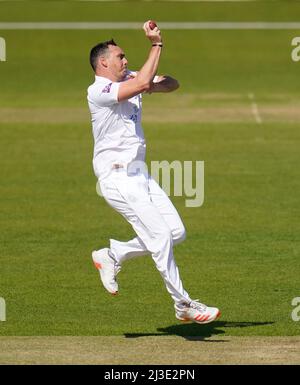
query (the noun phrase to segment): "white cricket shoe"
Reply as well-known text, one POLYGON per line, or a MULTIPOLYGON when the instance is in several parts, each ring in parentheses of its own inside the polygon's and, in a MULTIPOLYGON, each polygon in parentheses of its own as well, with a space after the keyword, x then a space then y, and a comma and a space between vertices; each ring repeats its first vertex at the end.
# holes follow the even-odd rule
POLYGON ((106 290, 113 295, 118 295, 118 284, 116 280, 116 275, 120 272, 121 268, 111 256, 109 248, 104 248, 97 251, 92 251, 92 257, 95 267, 99 270, 101 280, 106 290))
POLYGON ((201 324, 206 324, 215 321, 221 314, 219 309, 214 307, 209 307, 199 302, 199 300, 194 300, 187 304, 179 305, 175 305, 176 317, 178 320, 185 321, 192 321, 201 324))

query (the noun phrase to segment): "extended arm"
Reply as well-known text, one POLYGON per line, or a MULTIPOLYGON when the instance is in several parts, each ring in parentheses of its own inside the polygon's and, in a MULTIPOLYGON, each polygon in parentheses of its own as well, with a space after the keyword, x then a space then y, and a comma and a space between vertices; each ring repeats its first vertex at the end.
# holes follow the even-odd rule
POLYGON ((174 91, 179 88, 179 84, 177 80, 169 76, 158 76, 158 79, 154 82, 151 83, 150 88, 147 92, 149 93, 158 92, 170 92, 174 91))

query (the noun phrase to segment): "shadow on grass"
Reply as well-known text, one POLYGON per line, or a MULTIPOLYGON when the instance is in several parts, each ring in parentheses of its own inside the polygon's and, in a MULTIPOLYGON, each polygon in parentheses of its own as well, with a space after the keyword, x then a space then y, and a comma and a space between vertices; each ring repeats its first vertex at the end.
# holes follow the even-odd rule
POLYGON ((268 325, 274 324, 274 322, 236 322, 216 321, 210 324, 201 325, 194 323, 182 324, 169 326, 164 328, 158 328, 158 333, 126 333, 124 334, 126 338, 135 338, 149 336, 169 336, 174 335, 183 337, 187 340, 194 341, 219 342, 228 342, 225 340, 205 340, 214 335, 220 335, 225 333, 225 331, 219 328, 243 328, 268 325))

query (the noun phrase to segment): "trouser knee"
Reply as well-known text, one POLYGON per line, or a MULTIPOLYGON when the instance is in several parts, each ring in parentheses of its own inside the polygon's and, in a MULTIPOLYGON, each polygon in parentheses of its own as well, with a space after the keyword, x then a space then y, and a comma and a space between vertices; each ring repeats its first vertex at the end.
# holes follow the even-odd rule
POLYGON ((160 251, 161 251, 167 248, 167 249, 173 246, 173 235, 170 229, 164 229, 159 235, 155 236, 154 241, 156 247, 154 248, 156 249, 155 252, 160 251))
POLYGON ((177 228, 173 230, 172 229, 172 233, 173 243, 176 244, 183 242, 186 238, 186 231, 184 227, 182 226, 181 226, 177 228))

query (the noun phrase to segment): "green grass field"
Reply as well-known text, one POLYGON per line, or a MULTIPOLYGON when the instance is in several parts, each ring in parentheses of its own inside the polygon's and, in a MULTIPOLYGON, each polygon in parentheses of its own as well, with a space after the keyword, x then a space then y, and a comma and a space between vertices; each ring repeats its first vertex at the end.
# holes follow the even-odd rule
MULTIPOLYGON (((120 295, 115 298, 109 296, 101 286, 90 256, 92 249, 107 246, 109 238, 126 240, 134 235, 129 225, 95 193, 96 182, 91 165, 93 143, 86 101, 86 88, 94 80, 88 61, 89 49, 98 42, 113 37, 125 51, 132 69, 137 69, 143 64, 149 45, 141 31, 15 31, 0 31, 7 43, 7 62, 0 62, 0 131, 1 135, 0 236, 0 296, 6 299, 8 320, 0 323, 0 336, 86 336, 145 336, 149 335, 210 336, 294 336, 299 334, 299 323, 291 320, 292 298, 299 297, 300 185, 300 107, 299 84, 300 64, 291 60, 291 39, 300 32, 291 30, 261 31, 225 31, 221 30, 163 31, 165 45, 159 72, 174 75, 181 84, 180 90, 172 95, 152 95, 144 97, 144 128, 148 145, 148 160, 205 160, 205 202, 201 208, 185 208, 185 197, 172 198, 187 228, 187 240, 174 249, 184 285, 192 297, 221 308, 222 318, 211 325, 180 324, 175 320, 172 302, 150 257, 135 259, 125 264, 119 276, 120 295), (256 122, 249 93, 254 95, 262 121, 256 122)), ((0 21, 142 21, 152 18, 158 21, 298 21, 300 6, 295 2, 223 3, 162 3, 155 6, 155 13, 151 3, 49 3, 36 5, 0 3, 0 21)))

